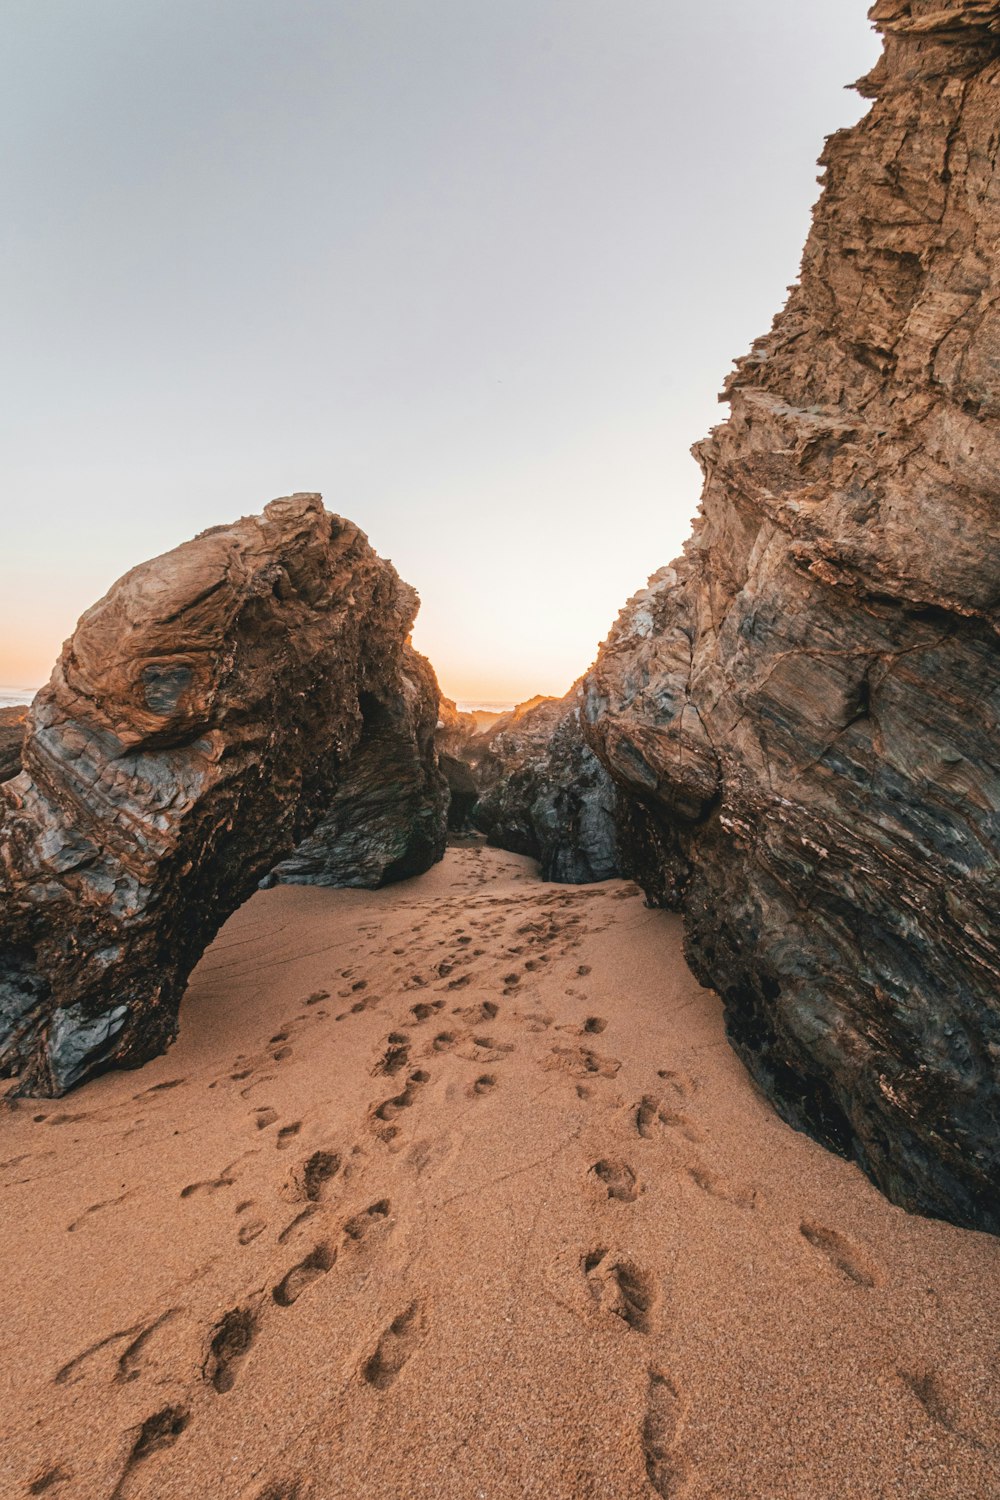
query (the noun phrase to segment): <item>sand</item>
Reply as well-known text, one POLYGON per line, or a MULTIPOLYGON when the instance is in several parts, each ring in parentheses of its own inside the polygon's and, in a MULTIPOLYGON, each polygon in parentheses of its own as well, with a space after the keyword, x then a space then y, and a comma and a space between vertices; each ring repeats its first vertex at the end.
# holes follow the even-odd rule
POLYGON ((286 887, 259 894, 228 923, 194 975, 176 1046, 140 1072, 104 1076, 61 1101, 26 1101, 0 1115, 3 1289, 0 1494, 65 1500, 386 1498, 696 1500, 992 1497, 1000 1493, 1000 1403, 996 1360, 1000 1242, 894 1209, 854 1168, 785 1126, 755 1091, 724 1039, 720 1004, 684 967, 678 918, 648 910, 632 884, 562 887, 540 883, 531 861, 470 845, 423 878, 377 893, 286 887))

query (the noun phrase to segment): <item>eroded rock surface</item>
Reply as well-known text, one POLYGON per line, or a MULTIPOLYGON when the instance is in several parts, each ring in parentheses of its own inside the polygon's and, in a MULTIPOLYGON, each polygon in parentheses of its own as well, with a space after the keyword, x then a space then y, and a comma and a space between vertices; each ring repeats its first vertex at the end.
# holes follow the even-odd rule
POLYGON ((363 725, 361 739, 349 760, 329 806, 313 833, 273 869, 268 881, 373 888, 423 872, 444 855, 450 789, 435 752, 434 737, 438 714, 436 678, 429 663, 409 646, 404 646, 396 697, 384 693, 382 699, 365 692, 360 697, 363 725))
POLYGON ((176 1033, 178 1008, 190 971, 215 933, 262 879, 326 819, 327 849, 305 845, 317 879, 371 883, 426 867, 442 852, 444 797, 432 750, 438 691, 430 668, 406 645, 418 598, 351 523, 327 513, 316 494, 272 501, 262 514, 214 529, 127 574, 83 618, 30 712, 21 773, 0 788, 0 1073, 18 1073, 20 1092, 59 1094, 101 1066, 135 1066, 164 1049, 176 1033))
POLYGON ((726 388, 732 416, 697 449, 706 476, 701 512, 682 561, 658 573, 624 611, 586 681, 586 738, 628 795, 627 866, 657 902, 685 905, 689 959, 698 976, 724 996, 730 1040, 787 1120, 855 1158, 894 1202, 968 1225, 1000 1230, 1000 879, 1000 655, 1000 175, 1000 5, 979 0, 880 0, 871 15, 885 34, 884 57, 860 87, 875 103, 864 121, 827 142, 824 184, 797 285, 772 330, 737 367, 726 388))
POLYGON ((449 794, 449 803, 447 819, 449 832, 462 833, 469 831, 471 818, 479 795, 479 785, 474 768, 475 756, 473 743, 480 730, 475 715, 459 711, 453 700, 442 697, 439 704, 439 715, 435 738, 439 768, 447 783, 449 794))
POLYGON ((6 781, 18 773, 21 763, 21 749, 26 725, 27 707, 2 707, 0 711, 0 782, 6 781))
POLYGON ((491 845, 538 859, 543 879, 566 883, 587 883, 611 878, 618 874, 615 787, 607 772, 582 737, 576 689, 563 699, 536 698, 504 716, 488 731, 471 742, 470 750, 481 792, 471 818, 491 845))

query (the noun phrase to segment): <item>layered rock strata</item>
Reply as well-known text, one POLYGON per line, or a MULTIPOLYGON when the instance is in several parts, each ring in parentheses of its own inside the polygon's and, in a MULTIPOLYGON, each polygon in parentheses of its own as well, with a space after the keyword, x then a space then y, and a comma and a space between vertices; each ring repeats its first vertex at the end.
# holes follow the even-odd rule
POLYGON ((0 711, 0 782, 6 781, 16 775, 20 769, 21 761, 21 751, 25 730, 28 709, 20 707, 2 707, 0 711))
POLYGON ((576 688, 564 699, 534 699, 501 718, 491 729, 471 742, 470 749, 480 790, 471 819, 492 845, 538 859, 542 879, 565 883, 588 883, 614 877, 618 872, 615 787, 610 777, 582 737, 576 688))
POLYGON ((351 523, 326 512, 318 495, 297 495, 270 503, 262 514, 219 527, 125 575, 83 618, 30 712, 21 773, 0 788, 0 1073, 18 1074, 21 1093, 58 1094, 101 1067, 138 1065, 170 1044, 188 975, 213 935, 275 865, 288 858, 324 817, 337 853, 310 851, 315 879, 379 881, 426 867, 443 849, 444 794, 432 748, 438 694, 432 671, 407 645, 418 598, 351 523), (355 823, 346 792, 357 796, 355 823))
POLYGON ((870 14, 886 37, 882 60, 858 87, 875 102, 863 122, 826 143, 823 186, 797 284, 772 329, 738 365, 724 392, 732 414, 696 451, 706 478, 700 514, 681 562, 658 573, 624 611, 585 682, 584 734, 629 799, 626 862, 655 902, 685 906, 688 956, 697 975, 723 995, 731 1042, 787 1120, 854 1159, 897 1204, 975 1227, 1000 1230, 1000 414, 1000 4, 974 0, 880 0, 870 14))

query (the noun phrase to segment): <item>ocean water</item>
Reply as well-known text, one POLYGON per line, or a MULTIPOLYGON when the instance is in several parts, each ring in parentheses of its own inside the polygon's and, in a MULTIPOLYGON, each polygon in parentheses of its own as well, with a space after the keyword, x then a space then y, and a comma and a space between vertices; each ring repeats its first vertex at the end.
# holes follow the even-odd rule
POLYGON ((505 713, 510 711, 516 706, 512 703, 506 702, 457 701, 456 706, 459 711, 468 713, 475 712, 488 712, 505 713))

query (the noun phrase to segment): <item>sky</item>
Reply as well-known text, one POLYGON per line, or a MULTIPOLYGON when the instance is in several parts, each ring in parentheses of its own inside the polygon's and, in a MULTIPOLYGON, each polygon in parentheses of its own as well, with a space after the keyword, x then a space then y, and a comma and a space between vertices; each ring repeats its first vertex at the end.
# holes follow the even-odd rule
POLYGON ((0 60, 0 277, 5 305, 0 394, 0 684, 40 686, 80 614, 132 565, 294 490, 320 490, 329 508, 353 519, 422 596, 414 643, 432 659, 445 693, 462 701, 507 702, 565 690, 588 665, 626 598, 679 551, 698 501, 701 477, 688 448, 726 415, 716 398, 731 362, 767 329, 797 274, 824 136, 859 119, 867 105, 844 87, 873 65, 878 47, 858 0, 321 0, 4 0, 4 46, 0 60))

